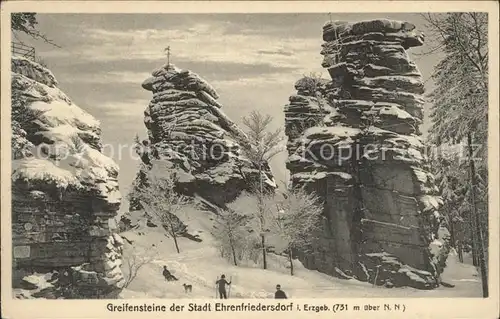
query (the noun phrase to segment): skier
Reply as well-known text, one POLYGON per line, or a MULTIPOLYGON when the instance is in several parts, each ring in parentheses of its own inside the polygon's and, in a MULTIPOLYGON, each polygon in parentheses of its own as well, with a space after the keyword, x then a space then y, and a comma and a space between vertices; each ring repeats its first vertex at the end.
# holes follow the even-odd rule
POLYGON ((218 286, 220 297, 222 299, 227 299, 226 289, 226 285, 231 285, 231 282, 227 282, 225 279, 225 274, 221 275, 221 279, 217 280, 216 283, 218 286))
POLYGON ((284 291, 281 290, 281 286, 279 284, 276 286, 275 299, 287 299, 287 297, 284 291))
POLYGON ((178 279, 174 276, 167 270, 166 266, 164 266, 163 273, 164 278, 165 276, 165 280, 170 281, 174 280, 177 281, 178 279))

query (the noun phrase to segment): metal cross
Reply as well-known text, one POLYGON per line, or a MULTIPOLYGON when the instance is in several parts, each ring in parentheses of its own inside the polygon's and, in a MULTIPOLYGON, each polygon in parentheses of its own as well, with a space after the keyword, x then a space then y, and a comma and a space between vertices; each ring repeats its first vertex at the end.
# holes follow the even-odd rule
POLYGON ((170 64, 169 59, 170 61, 170 47, 169 45, 166 49, 165 47, 165 52, 167 52, 167 66, 171 65, 170 64))

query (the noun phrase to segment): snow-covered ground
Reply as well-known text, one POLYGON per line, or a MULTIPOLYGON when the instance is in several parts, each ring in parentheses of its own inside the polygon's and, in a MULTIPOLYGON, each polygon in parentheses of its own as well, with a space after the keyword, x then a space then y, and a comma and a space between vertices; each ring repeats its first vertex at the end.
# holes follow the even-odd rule
MULTIPOLYGON (((222 274, 232 281, 230 298, 273 298, 276 284, 280 284, 290 298, 320 298, 341 297, 345 298, 372 297, 481 297, 481 282, 475 267, 467 263, 461 264, 453 253, 448 257, 448 265, 442 279, 456 286, 452 288, 440 287, 434 290, 426 291, 409 288, 390 288, 374 287, 370 284, 354 280, 345 280, 334 278, 316 271, 305 269, 299 261, 294 261, 294 277, 289 274, 286 258, 269 254, 269 269, 265 270, 256 265, 235 266, 221 257, 214 244, 209 232, 211 225, 210 214, 197 211, 193 212, 185 212, 181 218, 188 224, 191 231, 199 234, 203 241, 197 242, 184 238, 179 239, 180 254, 177 253, 172 239, 167 237, 159 227, 147 227, 143 220, 138 228, 121 234, 125 239, 132 241, 134 245, 125 244, 124 260, 131 253, 139 253, 145 249, 156 254, 154 259, 139 270, 137 277, 121 294, 122 298, 216 298, 215 280, 222 274), (180 280, 167 283, 162 275, 163 264, 167 266, 171 273, 180 280), (186 295, 182 283, 193 285, 193 292, 186 295)), ((126 275, 127 269, 125 260, 123 270, 126 275)), ((134 212, 136 218, 142 213, 134 212)))

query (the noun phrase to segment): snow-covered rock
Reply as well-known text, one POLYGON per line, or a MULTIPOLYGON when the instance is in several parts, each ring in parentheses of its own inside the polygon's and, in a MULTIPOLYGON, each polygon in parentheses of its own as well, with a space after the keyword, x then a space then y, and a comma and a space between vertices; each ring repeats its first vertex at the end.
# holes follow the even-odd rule
MULTIPOLYGON (((182 70, 171 64, 155 70, 150 77, 142 83, 143 88, 153 93, 152 99, 145 111, 145 124, 148 131, 149 138, 143 141, 140 151, 142 164, 130 194, 131 211, 141 207, 134 193, 146 184, 151 175, 157 178, 175 173, 177 180, 177 191, 192 197, 198 196, 215 205, 222 206, 233 200, 244 190, 248 190, 258 177, 258 167, 245 156, 242 146, 249 145, 248 137, 236 124, 223 113, 221 104, 217 102, 218 94, 212 86, 198 75, 188 70, 182 70)), ((271 189, 276 186, 268 164, 263 170, 266 183, 271 189)))
MULTIPOLYGON (((121 197, 117 181, 119 169, 115 162, 101 153, 100 128, 99 121, 73 103, 57 86, 57 81, 50 70, 25 58, 12 57, 12 118, 14 138, 19 142, 13 143, 12 177, 12 210, 14 259, 18 268, 69 269, 85 263, 100 277, 107 277, 104 265, 107 261, 105 255, 111 251, 119 251, 120 242, 109 247, 108 242, 115 230, 109 228, 109 220, 114 218, 121 202, 121 197)), ((90 287, 104 295, 120 287, 112 283, 103 285, 97 284, 90 287)))
POLYGON ((423 120, 424 88, 421 73, 405 51, 411 47, 422 45, 424 38, 411 23, 383 19, 350 23, 338 21, 326 23, 323 29, 324 44, 321 53, 324 57, 323 66, 328 69, 332 81, 317 83, 315 93, 304 89, 304 84, 311 84, 302 79, 296 84, 297 94, 291 96, 289 104, 285 106, 285 121, 289 156, 286 167, 290 170, 292 183, 306 186, 324 199, 327 219, 322 240, 317 241, 315 252, 300 256, 305 266, 334 275, 339 271, 355 275, 358 279, 373 282, 378 268, 381 273, 376 284, 384 284, 387 278, 391 279, 389 286, 408 285, 425 289, 435 287, 449 249, 443 223, 438 212, 442 204, 433 176, 425 168, 424 146, 420 138, 419 126, 423 120))

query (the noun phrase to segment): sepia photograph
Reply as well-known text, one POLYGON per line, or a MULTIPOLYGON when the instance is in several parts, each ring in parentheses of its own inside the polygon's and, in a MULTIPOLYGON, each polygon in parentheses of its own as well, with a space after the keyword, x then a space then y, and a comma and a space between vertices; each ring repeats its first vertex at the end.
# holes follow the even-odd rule
POLYGON ((455 298, 488 298, 497 278, 489 276, 492 249, 497 259, 499 247, 490 245, 491 208, 488 203, 492 195, 489 168, 489 79, 490 71, 489 24, 494 23, 487 12, 336 12, 330 9, 316 12, 252 13, 57 13, 21 11, 10 13, 10 44, 2 39, 2 54, 10 47, 10 124, 2 127, 2 136, 8 129, 11 145, 2 144, 2 168, 9 158, 10 181, 9 210, 1 213, 10 216, 11 266, 2 262, 2 272, 10 267, 12 299, 197 299, 455 298))

